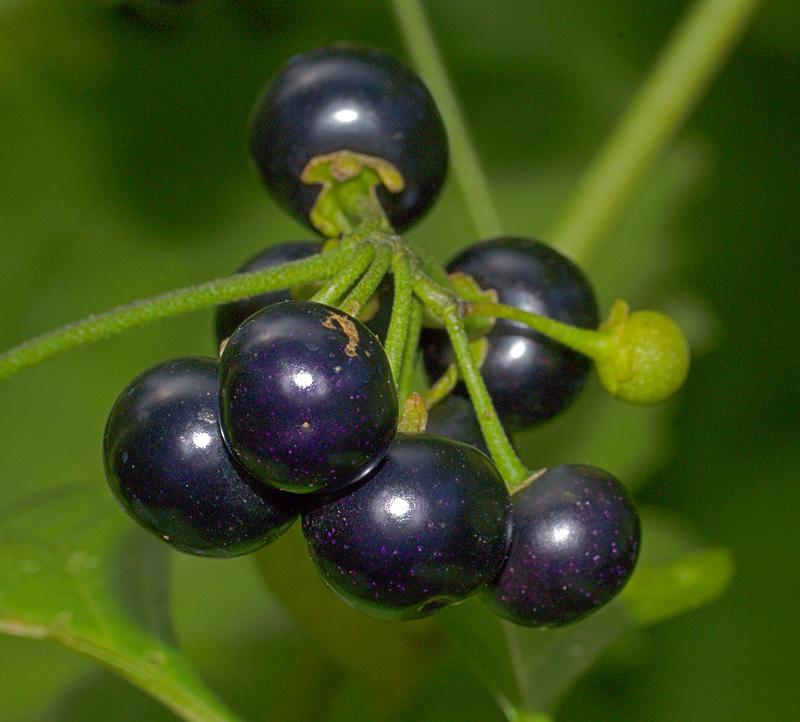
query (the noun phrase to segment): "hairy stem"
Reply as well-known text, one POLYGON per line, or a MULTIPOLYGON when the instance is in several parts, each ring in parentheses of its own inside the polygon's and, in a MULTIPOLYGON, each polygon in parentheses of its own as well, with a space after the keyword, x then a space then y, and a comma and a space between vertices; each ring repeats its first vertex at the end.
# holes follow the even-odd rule
MULTIPOLYGON (((401 251, 394 255, 391 262, 394 278, 394 295, 391 318, 386 340, 385 348, 395 380, 398 385, 403 369, 408 339, 412 295, 411 278, 411 269, 408 257, 405 252, 401 251)), ((400 395, 401 402, 406 399, 400 395)))
POLYGON ((529 476, 529 472, 519 459, 498 419, 484 382, 471 351, 470 344, 460 312, 458 300, 455 295, 439 286, 424 274, 420 274, 414 281, 414 292, 437 316, 444 319, 448 335, 454 351, 459 371, 464 381, 475 409, 483 435, 492 457, 507 485, 511 488, 529 476))
POLYGON ((74 348, 94 342, 108 336, 162 319, 249 296, 326 279, 335 275, 347 264, 350 249, 336 249, 331 252, 302 259, 280 266, 214 280, 194 286, 169 292, 121 306, 74 322, 25 342, 0 354, 0 381, 7 378, 26 368, 74 348))
POLYGON ((329 305, 337 305, 337 303, 366 270, 371 263, 376 251, 375 246, 363 240, 356 248, 344 269, 331 280, 329 284, 312 296, 311 301, 329 305))
POLYGON ((540 333, 570 348, 591 358, 595 358, 606 350, 610 342, 608 335, 594 330, 570 325, 551 318, 531 313, 509 306, 497 303, 481 302, 469 304, 465 316, 482 316, 508 319, 520 322, 540 333))

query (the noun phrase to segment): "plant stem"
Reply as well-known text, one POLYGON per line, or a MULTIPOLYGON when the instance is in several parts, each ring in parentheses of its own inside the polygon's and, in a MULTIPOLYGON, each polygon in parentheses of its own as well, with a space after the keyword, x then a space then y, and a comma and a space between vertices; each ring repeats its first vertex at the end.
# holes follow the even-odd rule
MULTIPOLYGON (((408 337, 412 295, 410 262, 406 253, 400 250, 391 260, 394 279, 394 295, 392 307, 392 313, 386 340, 385 350, 390 363, 395 381, 398 385, 402 374, 405 360, 408 337)), ((406 397, 399 395, 400 401, 404 401, 406 397)))
POLYGON ((522 463, 511 445, 505 432, 499 421, 482 377, 472 356, 465 328, 456 306, 452 305, 445 310, 444 318, 449 338, 455 354, 461 375, 464 381, 475 409, 483 435, 492 457, 509 489, 514 487, 528 477, 530 473, 522 463))
POLYGON ((568 347, 593 359, 604 353, 613 341, 608 335, 592 329, 577 327, 543 316, 498 303, 481 302, 470 304, 465 315, 470 316, 483 316, 508 319, 520 322, 540 333, 568 347))
POLYGON ((169 292, 121 306, 74 322, 25 342, 0 354, 0 381, 10 377, 22 370, 73 348, 91 343, 108 336, 162 319, 253 295, 321 280, 335 276, 347 263, 352 252, 346 248, 290 262, 284 265, 218 279, 194 286, 169 292))
POLYGON ((361 308, 370 298, 382 281, 391 263, 392 257, 392 248, 385 244, 378 247, 368 269, 342 302, 343 310, 355 317, 361 308))
POLYGON ((477 415, 481 430, 492 457, 508 487, 512 488, 530 475, 518 457, 498 419, 484 382, 472 353, 456 295, 439 286, 424 274, 420 273, 414 277, 414 292, 427 307, 438 317, 443 319, 456 359, 459 372, 466 386, 477 415))
POLYGON ((450 148, 450 161, 473 224, 480 237, 487 238, 501 235, 503 231, 499 215, 492 199, 487 181, 460 110, 455 94, 426 17, 420 0, 393 0, 394 10, 408 50, 416 67, 424 79, 436 101, 446 125, 450 148))
POLYGON ((329 305, 336 305, 341 298, 366 270, 370 264, 376 252, 375 247, 370 243, 364 241, 357 246, 345 268, 326 286, 312 296, 311 301, 329 305))
POLYGON ((615 129, 584 174, 560 215, 544 237, 586 267, 594 259, 653 164, 678 130, 708 84, 713 78, 760 4, 762 0, 700 0, 682 23, 662 54, 656 66, 631 103, 615 129))
POLYGON ((420 333, 422 326, 423 309, 419 299, 412 296, 410 300, 408 328, 403 358, 400 369, 399 378, 397 382, 399 398, 404 401, 411 393, 414 370, 416 365, 420 333))

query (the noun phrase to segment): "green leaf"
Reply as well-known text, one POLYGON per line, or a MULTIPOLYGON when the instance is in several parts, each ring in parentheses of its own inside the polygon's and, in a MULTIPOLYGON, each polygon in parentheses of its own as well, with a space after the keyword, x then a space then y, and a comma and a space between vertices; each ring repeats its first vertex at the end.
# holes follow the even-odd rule
POLYGON ((650 547, 642 557, 648 565, 641 564, 621 594, 609 604, 577 623, 554 629, 534 629, 515 625, 496 616, 477 598, 442 612, 440 618, 457 646, 496 698, 510 720, 528 719, 524 715, 546 715, 552 712, 563 695, 606 649, 637 627, 644 627, 713 601, 725 590, 731 578, 732 564, 729 552, 719 549, 694 550, 663 561, 665 551, 683 547, 685 540, 680 530, 671 531, 662 520, 656 520, 654 536, 645 545, 650 547))
POLYGON ((209 691, 188 662, 169 641, 171 634, 167 613, 168 549, 147 535, 131 528, 126 516, 114 505, 108 492, 100 486, 79 485, 60 488, 44 497, 28 500, 0 513, 0 632, 23 637, 52 640, 98 660, 157 699, 185 719, 194 722, 231 722, 235 719, 209 691))
POLYGON ((634 616, 638 625, 645 626, 668 619, 691 609, 709 604, 721 596, 730 583, 733 573, 733 559, 728 549, 714 548, 690 553, 670 562, 639 570, 620 595, 634 616))
POLYGON ((370 718, 384 716, 406 703, 424 681, 447 647, 439 626, 431 618, 400 623, 367 616, 345 605, 321 581, 309 558, 299 523, 295 525, 286 534, 253 555, 260 575, 270 591, 282 604, 308 637, 312 640, 363 689, 370 690, 370 718))
POLYGON ((474 599, 441 612, 441 620, 456 644, 474 667, 478 675, 492 692, 510 719, 517 719, 520 713, 543 714, 552 711, 560 698, 572 685, 579 675, 588 669, 600 653, 632 627, 632 619, 621 605, 610 604, 582 621, 562 628, 548 630, 525 628, 503 620, 490 611, 480 600, 474 599))

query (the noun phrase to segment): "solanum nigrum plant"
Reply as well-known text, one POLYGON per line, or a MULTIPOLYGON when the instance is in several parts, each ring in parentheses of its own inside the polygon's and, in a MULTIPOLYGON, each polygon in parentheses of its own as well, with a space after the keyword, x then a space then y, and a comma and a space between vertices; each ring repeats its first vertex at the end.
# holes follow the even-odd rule
MULTIPOLYGON (((510 532, 509 502, 497 490, 500 477, 509 488, 540 487, 548 472, 531 473, 518 457, 501 422, 517 429, 548 417, 568 404, 583 384, 592 359, 599 365, 601 382, 614 394, 642 404, 663 399, 681 386, 689 357, 682 333, 664 315, 646 311, 646 324, 619 302, 609 323, 597 330, 597 306, 587 280, 574 264, 542 243, 513 237, 473 244, 448 266, 450 275, 396 232, 419 219, 438 194, 446 169, 447 141, 434 102, 419 78, 387 53, 337 44, 293 58, 264 91, 253 121, 252 154, 271 193, 330 239, 324 245, 284 243, 244 265, 243 281, 257 279, 259 294, 219 307, 216 330, 222 347, 217 384, 210 390, 207 366, 200 391, 197 371, 178 373, 189 362, 173 361, 145 373, 122 393, 111 415, 106 436, 106 469, 113 491, 134 519, 181 550, 197 553, 238 553, 277 535, 288 524, 268 518, 261 533, 245 532, 218 520, 240 518, 252 503, 245 494, 220 507, 222 477, 245 480, 247 494, 256 495, 259 489, 317 495, 303 523, 312 555, 329 585, 359 608, 382 617, 413 618, 466 598, 499 574, 510 532), (425 325, 444 328, 426 331, 428 369, 440 377, 428 393, 429 404, 439 402, 462 381, 491 458, 439 437, 424 435, 427 407, 410 385, 419 340, 425 325), (383 343, 355 317, 374 297, 389 273, 393 281, 391 316, 383 343), (194 442, 198 420, 214 428, 212 473, 199 471, 207 448, 194 442), (390 504, 392 493, 417 511, 398 516, 396 529, 372 507, 390 504), (309 300, 291 300, 293 287, 313 287, 309 300), (374 589, 389 584, 391 595, 374 589)), ((620 547, 638 547, 638 523, 618 527, 620 547)), ((557 583, 545 587, 553 607, 569 607, 557 583)), ((593 594, 594 607, 612 597, 593 594)))
MULTIPOLYGON (((546 668, 549 653, 557 659, 574 633, 584 649, 599 651, 623 632, 658 618, 646 589, 677 594, 668 570, 646 568, 647 583, 627 585, 639 557, 641 522, 628 490, 612 474, 590 465, 592 459, 569 459, 548 468, 518 452, 509 434, 574 410, 568 407, 594 371, 601 387, 624 403, 653 404, 678 391, 688 373, 689 355, 684 335, 669 317, 657 311, 633 311, 619 299, 603 321, 581 255, 526 236, 479 232, 445 268, 436 261, 436 238, 426 240, 417 223, 432 209, 444 185, 448 163, 461 168, 470 155, 457 114, 440 113, 433 96, 449 92, 438 80, 434 94, 408 65, 386 51, 343 43, 302 51, 279 70, 256 101, 250 128, 251 161, 278 205, 322 237, 318 242, 270 238, 267 248, 228 277, 113 309, 11 349, 0 357, 0 379, 62 351, 150 321, 201 308, 216 307, 215 329, 220 359, 188 356, 160 362, 124 386, 108 417, 102 450, 112 496, 137 524, 182 553, 221 558, 255 552, 268 559, 295 519, 321 584, 358 611, 385 620, 436 619, 480 665, 505 713, 514 721, 551 719, 553 700, 508 693, 493 664, 499 647, 513 648, 515 671, 546 668), (526 628, 537 627, 537 639, 555 640, 538 647, 526 628), (422 354, 429 379, 422 383, 417 372, 422 354), (402 235, 414 229, 417 243, 402 235)), ((186 702, 182 682, 159 677, 175 660, 147 646, 145 672, 100 646, 82 646, 164 700, 187 720, 235 719, 209 702, 186 702)), ((586 664, 563 673, 560 694, 586 664)), ((480 217, 480 200, 470 207, 480 217)))

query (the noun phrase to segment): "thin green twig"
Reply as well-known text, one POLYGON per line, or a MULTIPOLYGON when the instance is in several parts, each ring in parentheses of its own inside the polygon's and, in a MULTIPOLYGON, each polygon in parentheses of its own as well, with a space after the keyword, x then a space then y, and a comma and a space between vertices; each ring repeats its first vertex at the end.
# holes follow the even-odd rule
POLYGON ((501 220, 491 196, 486 178, 459 107, 457 99, 420 0, 392 0, 395 13, 408 50, 416 67, 430 89, 436 101, 447 128, 450 148, 450 161, 473 225, 481 238, 488 238, 501 235, 503 231, 501 220))
POLYGON ((169 292, 121 306, 74 322, 25 342, 0 354, 0 381, 56 355, 111 335, 162 319, 241 298, 286 287, 291 287, 332 277, 346 265, 352 252, 348 247, 291 262, 282 267, 272 267, 245 274, 240 274, 169 292))
POLYGON ((550 242, 585 266, 596 257, 653 164, 676 133, 706 87, 714 77, 761 3, 761 0, 700 0, 678 28, 646 82, 642 86, 618 124, 585 173, 560 214, 545 235, 550 242))
POLYGON ((311 301, 334 306, 368 268, 376 252, 374 245, 363 241, 356 248, 345 269, 331 280, 329 284, 312 296, 311 301))
MULTIPOLYGON (((385 348, 393 373, 395 381, 399 386, 399 380, 403 371, 403 364, 405 360, 405 349, 408 337, 412 295, 411 278, 411 268, 408 255, 401 250, 392 257, 392 268, 394 279, 394 294, 391 318, 385 344, 385 348)), ((406 399, 400 396, 401 403, 406 399)))

